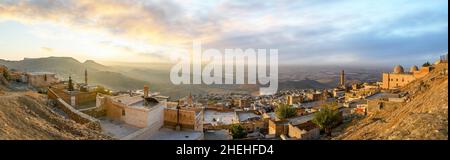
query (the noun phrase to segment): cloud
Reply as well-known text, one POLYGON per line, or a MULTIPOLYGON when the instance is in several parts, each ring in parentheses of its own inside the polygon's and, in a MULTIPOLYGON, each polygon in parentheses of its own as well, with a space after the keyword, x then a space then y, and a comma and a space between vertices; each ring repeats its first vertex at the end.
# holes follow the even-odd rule
POLYGON ((50 53, 54 51, 52 48, 46 47, 41 47, 41 50, 45 52, 49 52, 50 53))
POLYGON ((201 21, 194 19, 187 19, 181 13, 183 9, 175 3, 169 0, 159 1, 148 1, 132 0, 128 1, 110 0, 98 0, 94 1, 88 0, 45 0, 13 1, 7 0, 0 2, 0 16, 7 18, 30 22, 49 21, 82 28, 93 28, 103 30, 115 35, 119 35, 134 38, 142 39, 154 44, 163 43, 184 43, 193 39, 200 39, 205 38, 209 35, 204 31, 209 31, 209 23, 202 18, 202 23, 191 23, 201 21))
POLYGON ((150 46, 133 42, 118 44, 112 41, 107 45, 141 56, 163 56, 169 52, 176 52, 179 48, 190 48, 192 40, 201 40, 207 47, 220 49, 227 48, 276 48, 280 50, 280 58, 284 63, 325 64, 356 63, 364 64, 369 62, 374 63, 416 63, 422 57, 428 57, 448 50, 448 0, 420 1, 398 0, 363 1, 357 0, 341 0, 337 1, 319 0, 308 1, 302 0, 295 1, 287 0, 270 1, 250 0, 245 1, 237 0, 208 1, 192 0, 187 1, 183 0, 65 0, 5 0, 0 2, 0 17, 31 23, 47 21, 81 29, 89 29, 101 31, 112 35, 147 42, 150 46))

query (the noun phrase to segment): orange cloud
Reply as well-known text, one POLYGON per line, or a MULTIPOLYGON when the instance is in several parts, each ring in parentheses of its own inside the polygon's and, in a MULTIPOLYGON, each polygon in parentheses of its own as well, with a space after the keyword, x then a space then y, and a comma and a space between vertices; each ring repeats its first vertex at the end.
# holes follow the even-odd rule
POLYGON ((203 24, 196 23, 178 13, 180 10, 177 5, 169 2, 158 2, 165 4, 151 3, 146 3, 142 1, 136 1, 98 0, 94 1, 90 0, 42 0, 40 1, 24 1, 0 2, 0 18, 17 20, 28 23, 33 23, 45 21, 61 24, 83 29, 92 29, 106 32, 116 36, 122 36, 127 38, 143 40, 155 45, 162 44, 184 44, 189 43, 193 40, 210 40, 214 38, 213 33, 217 27, 207 23, 203 24))

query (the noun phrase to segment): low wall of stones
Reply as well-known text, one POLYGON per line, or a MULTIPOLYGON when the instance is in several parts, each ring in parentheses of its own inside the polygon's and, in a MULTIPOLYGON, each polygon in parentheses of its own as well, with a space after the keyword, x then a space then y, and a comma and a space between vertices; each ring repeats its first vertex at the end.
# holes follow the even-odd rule
POLYGON ((98 118, 103 117, 107 116, 106 115, 106 111, 104 109, 97 107, 91 107, 93 108, 80 109, 79 111, 92 117, 98 118))

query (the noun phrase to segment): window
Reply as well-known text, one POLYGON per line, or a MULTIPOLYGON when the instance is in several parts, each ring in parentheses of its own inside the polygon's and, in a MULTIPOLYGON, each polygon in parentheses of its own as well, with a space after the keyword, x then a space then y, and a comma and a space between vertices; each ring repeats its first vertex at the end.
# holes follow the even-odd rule
POLYGON ((122 111, 122 116, 125 116, 126 114, 124 108, 122 111))

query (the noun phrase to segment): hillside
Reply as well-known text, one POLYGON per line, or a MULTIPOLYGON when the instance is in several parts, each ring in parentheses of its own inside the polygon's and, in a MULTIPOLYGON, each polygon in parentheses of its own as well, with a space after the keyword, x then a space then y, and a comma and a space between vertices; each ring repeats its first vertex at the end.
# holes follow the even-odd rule
POLYGON ((392 111, 384 111, 370 115, 367 117, 350 125, 344 132, 344 133, 335 139, 352 140, 375 140, 379 139, 400 140, 448 140, 448 76, 440 73, 443 68, 448 69, 448 65, 440 65, 427 77, 418 80, 401 89, 402 91, 407 92, 411 95, 411 101, 406 103, 392 111))
POLYGON ((63 140, 89 140, 94 139, 98 140, 105 139, 111 139, 107 136, 105 136, 98 132, 87 128, 71 120, 66 119, 48 108, 45 104, 45 98, 41 95, 31 92, 2 92, 0 95, 0 140, 63 140))
POLYGON ((67 57, 49 57, 47 58, 26 58, 20 61, 12 61, 0 60, 0 64, 6 66, 11 69, 29 72, 38 72, 42 71, 49 72, 53 72, 57 74, 60 78, 64 80, 71 76, 75 81, 82 82, 84 81, 84 72, 86 68, 88 71, 88 79, 91 84, 97 84, 105 86, 115 90, 127 90, 141 88, 145 84, 150 82, 135 79, 120 73, 111 71, 114 70, 107 66, 102 65, 95 62, 91 60, 87 60, 86 62, 82 63, 73 58, 67 57))

